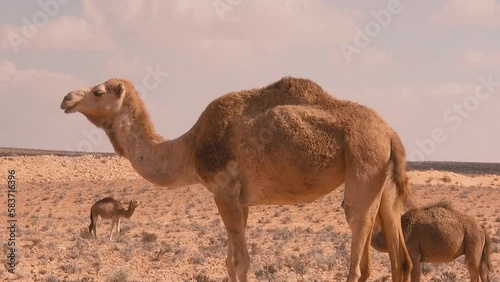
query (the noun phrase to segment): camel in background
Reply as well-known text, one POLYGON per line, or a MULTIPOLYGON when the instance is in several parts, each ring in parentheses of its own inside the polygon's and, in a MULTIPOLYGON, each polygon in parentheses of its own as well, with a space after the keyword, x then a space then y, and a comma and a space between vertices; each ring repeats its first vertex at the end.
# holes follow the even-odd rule
POLYGON ((89 233, 95 232, 94 233, 95 238, 97 238, 96 228, 97 220, 99 216, 103 219, 111 219, 112 221, 110 234, 108 239, 111 241, 113 237, 113 232, 116 231, 116 235, 119 236, 120 230, 120 224, 121 218, 130 218, 134 214, 135 210, 141 203, 137 200, 132 200, 129 202, 128 209, 125 209, 125 207, 121 202, 116 200, 111 197, 107 197, 102 199, 95 202, 92 206, 90 210, 90 216, 91 222, 89 226, 89 233))

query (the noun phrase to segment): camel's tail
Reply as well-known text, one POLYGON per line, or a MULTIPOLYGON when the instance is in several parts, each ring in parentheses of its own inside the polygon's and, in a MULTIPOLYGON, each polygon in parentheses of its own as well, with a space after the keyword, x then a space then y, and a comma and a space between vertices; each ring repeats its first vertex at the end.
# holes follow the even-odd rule
POLYGON ((90 211, 90 216, 91 222, 89 226, 89 233, 92 234, 92 228, 94 223, 92 209, 90 211))
POLYGON ((393 181, 396 186, 398 194, 403 203, 406 208, 411 209, 416 208, 411 198, 410 193, 408 187, 408 181, 406 165, 406 154, 404 146, 398 134, 395 131, 391 141, 391 151, 390 158, 392 165, 392 175, 393 181))
POLYGON ((483 227, 483 233, 485 237, 485 242, 481 258, 481 280, 484 282, 489 282, 490 280, 489 276, 489 272, 493 270, 492 267, 490 255, 491 253, 491 239, 486 230, 483 227))
MULTIPOLYGON (((408 180, 406 168, 406 154, 404 146, 398 134, 395 131, 391 139, 391 144, 390 161, 392 165, 392 180, 395 185, 397 190, 397 194, 402 202, 403 208, 411 209, 416 208, 411 198, 408 187, 408 180)), ((405 260, 402 266, 402 281, 408 281, 412 267, 412 262, 405 244, 404 240, 404 236, 401 232, 400 237, 400 244, 404 246, 404 254, 405 260)))

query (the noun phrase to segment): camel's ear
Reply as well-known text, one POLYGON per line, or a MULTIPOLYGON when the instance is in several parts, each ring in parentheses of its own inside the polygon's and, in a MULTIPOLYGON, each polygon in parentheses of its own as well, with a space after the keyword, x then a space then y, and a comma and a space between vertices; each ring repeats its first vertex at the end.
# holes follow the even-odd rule
POLYGON ((120 82, 117 87, 117 91, 116 93, 119 99, 120 98, 121 98, 123 94, 124 96, 125 90, 125 86, 123 82, 120 82))

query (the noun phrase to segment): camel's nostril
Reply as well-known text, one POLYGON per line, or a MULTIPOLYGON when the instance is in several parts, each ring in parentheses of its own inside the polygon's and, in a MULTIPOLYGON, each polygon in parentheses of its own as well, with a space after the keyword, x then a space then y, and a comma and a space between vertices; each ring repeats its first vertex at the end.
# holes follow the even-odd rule
POLYGON ((72 98, 72 94, 70 93, 68 93, 64 98, 65 101, 71 100, 72 98))

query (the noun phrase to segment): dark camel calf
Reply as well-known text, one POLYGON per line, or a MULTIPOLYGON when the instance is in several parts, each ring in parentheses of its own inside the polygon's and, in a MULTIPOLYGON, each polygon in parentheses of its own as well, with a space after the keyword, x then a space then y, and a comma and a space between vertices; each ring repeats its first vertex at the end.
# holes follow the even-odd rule
MULTIPOLYGON (((490 258, 491 248, 491 241, 489 236, 485 229, 477 223, 473 217, 466 215, 453 209, 449 203, 438 203, 423 208, 411 210, 407 212, 402 216, 401 221, 406 244, 408 250, 413 263, 413 268, 411 274, 411 282, 420 281, 421 271, 421 263, 440 263, 451 262, 461 255, 465 255, 465 263, 470 274, 470 282, 478 282, 480 277, 482 282, 490 282, 489 273, 492 269, 490 258)), ((387 252, 385 238, 382 231, 373 235, 371 243, 372 247, 381 252, 387 252)))

